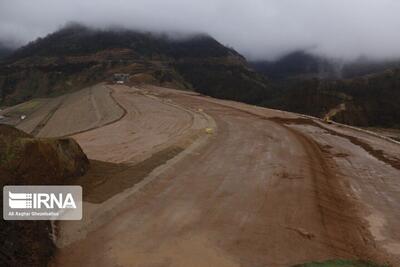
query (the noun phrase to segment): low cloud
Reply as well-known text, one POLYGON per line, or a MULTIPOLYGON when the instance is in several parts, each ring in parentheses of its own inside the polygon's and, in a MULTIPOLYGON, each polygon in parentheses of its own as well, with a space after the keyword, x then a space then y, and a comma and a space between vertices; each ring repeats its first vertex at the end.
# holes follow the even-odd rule
POLYGON ((153 31, 172 31, 184 33, 205 32, 213 36, 222 43, 233 47, 250 59, 273 59, 296 49, 304 49, 310 52, 337 58, 353 59, 362 56, 378 59, 400 57, 400 36, 398 32, 400 25, 400 1, 396 0, 252 0, 245 1, 231 0, 76 0, 0 0, 0 39, 12 44, 23 44, 56 30, 67 22, 74 21, 98 27, 107 27, 111 25, 118 25, 133 29, 153 31))

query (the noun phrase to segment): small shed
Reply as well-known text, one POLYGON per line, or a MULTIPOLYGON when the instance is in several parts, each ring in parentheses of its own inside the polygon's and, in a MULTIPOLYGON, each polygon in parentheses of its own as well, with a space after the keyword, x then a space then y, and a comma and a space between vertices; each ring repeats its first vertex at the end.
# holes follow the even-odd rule
POLYGON ((129 74, 125 73, 115 73, 113 76, 113 80, 114 82, 119 84, 127 82, 129 79, 129 74))

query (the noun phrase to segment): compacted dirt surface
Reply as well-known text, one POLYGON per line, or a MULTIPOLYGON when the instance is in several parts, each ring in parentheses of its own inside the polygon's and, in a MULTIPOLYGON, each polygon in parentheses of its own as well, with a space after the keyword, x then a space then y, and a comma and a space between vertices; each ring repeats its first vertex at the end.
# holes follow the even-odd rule
POLYGON ((104 84, 100 84, 72 93, 53 98, 35 99, 4 110, 0 111, 0 115, 4 116, 3 120, 7 123, 11 124, 26 132, 39 137, 56 137, 68 135, 89 130, 115 122, 123 116, 124 112, 117 102, 113 99, 111 89, 104 84))
MULTIPOLYGON (((110 90, 109 96, 123 112, 122 116, 107 123, 91 123, 88 131, 83 131, 73 136, 92 161, 91 171, 77 182, 84 187, 84 220, 77 222, 60 222, 56 224, 57 234, 56 243, 58 250, 50 266, 138 266, 142 267, 169 266, 250 266, 291 266, 306 262, 340 258, 370 260, 383 264, 400 265, 400 144, 363 131, 333 124, 326 124, 313 118, 227 101, 217 100, 192 93, 154 87, 132 88, 125 86, 104 86, 110 90)), ((99 113, 109 114, 100 107, 99 113)), ((45 134, 46 124, 40 133, 45 134)))

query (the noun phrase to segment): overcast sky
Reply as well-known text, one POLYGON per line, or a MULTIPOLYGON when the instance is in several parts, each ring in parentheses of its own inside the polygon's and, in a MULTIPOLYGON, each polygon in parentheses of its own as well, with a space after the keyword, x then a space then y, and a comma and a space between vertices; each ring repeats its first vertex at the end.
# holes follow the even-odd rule
POLYGON ((377 58, 400 56, 400 0, 395 0, 0 0, 0 39, 24 43, 56 30, 65 23, 74 21, 97 26, 119 25, 135 29, 163 31, 202 32, 208 33, 224 44, 231 46, 249 58, 272 59, 294 49, 307 49, 315 53, 321 53, 333 57, 355 58, 361 55, 377 58))

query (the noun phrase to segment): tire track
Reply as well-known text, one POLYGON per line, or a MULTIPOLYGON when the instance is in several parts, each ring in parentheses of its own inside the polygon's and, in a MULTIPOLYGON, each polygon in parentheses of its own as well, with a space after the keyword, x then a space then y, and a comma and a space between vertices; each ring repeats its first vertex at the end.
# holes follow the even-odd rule
POLYGON ((90 95, 91 103, 94 109, 96 116, 97 119, 96 126, 100 126, 100 124, 102 117, 100 112, 96 101, 93 94, 93 87, 91 87, 90 90, 90 95))
POLYGON ((30 133, 31 134, 34 136, 35 136, 40 133, 40 132, 46 125, 50 120, 56 112, 63 104, 68 96, 64 96, 56 106, 41 120, 38 124, 30 133))
POLYGON ((378 160, 400 171, 400 159, 390 157, 385 154, 383 150, 375 149, 367 143, 360 140, 360 139, 353 136, 338 132, 324 126, 310 119, 306 118, 289 119, 275 118, 271 118, 275 121, 281 123, 292 124, 309 125, 317 127, 322 129, 328 132, 329 134, 347 139, 353 144, 360 147, 369 154, 378 160))
MULTIPOLYGON (((94 263, 99 266, 108 266, 112 264, 128 265, 132 261, 155 264, 151 258, 168 258, 173 266, 175 257, 183 247, 189 252, 207 258, 207 253, 196 248, 206 247, 241 263, 240 266, 289 266, 289 262, 330 258, 348 258, 377 259, 376 249, 364 222, 359 217, 357 204, 352 198, 339 169, 314 139, 300 131, 289 126, 286 122, 230 106, 202 100, 198 98, 176 94, 173 104, 188 110, 204 106, 217 121, 219 129, 208 144, 189 154, 185 146, 161 156, 159 163, 155 157, 121 172, 120 181, 126 179, 129 186, 133 176, 148 182, 132 195, 118 195, 126 206, 110 205, 105 213, 103 208, 99 208, 100 220, 96 219, 92 229, 84 239, 63 248, 58 256, 56 263, 77 266, 94 263), (197 234, 209 240, 210 244, 193 245, 184 242, 197 234), (160 164, 165 168, 150 179, 146 175, 160 164), (165 165, 166 161, 178 158, 182 157, 179 161, 165 165), (289 178, 278 175, 283 171, 289 172, 289 178), (164 251, 162 244, 167 244, 168 251, 164 251)), ((104 197, 120 191, 116 186, 114 174, 109 175, 100 169, 99 173, 113 179, 104 180, 97 196, 91 195, 92 199, 102 203, 104 197)), ((171 130, 178 128, 177 133, 181 131, 180 125, 161 120, 148 129, 162 130, 161 124, 171 130)), ((208 265, 221 266, 209 259, 208 265)), ((146 101, 147 105, 152 106, 157 103, 146 101)), ((95 176, 92 183, 99 182, 95 176)))
POLYGON ((338 169, 333 161, 328 160, 319 144, 307 135, 284 124, 279 120, 272 118, 271 120, 287 130, 291 134, 300 142, 308 158, 310 171, 314 185, 316 202, 318 206, 321 218, 321 222, 326 232, 325 240, 327 246, 339 251, 346 252, 353 257, 378 261, 375 248, 370 246, 374 243, 373 238, 359 214, 359 210, 356 202, 350 197, 351 191, 344 187, 344 182, 338 169), (341 247, 344 243, 346 247, 341 247))
POLYGON ((113 89, 107 86, 110 90, 109 96, 114 102, 123 112, 120 117, 117 118, 104 124, 95 126, 87 129, 71 133, 67 135, 66 135, 62 137, 67 137, 83 133, 87 132, 103 127, 113 124, 119 121, 124 118, 127 114, 128 113, 126 109, 117 101, 113 95, 114 91, 113 89))
MULTIPOLYGON (((283 128, 299 142, 302 146, 307 155, 309 169, 313 180, 315 197, 318 207, 320 215, 320 220, 325 230, 325 234, 324 241, 327 247, 338 253, 347 254, 350 258, 355 257, 379 262, 383 262, 387 261, 387 254, 381 250, 377 249, 373 237, 369 231, 366 223, 359 214, 359 203, 355 202, 352 196, 352 192, 345 185, 342 175, 334 162, 328 159, 324 154, 322 149, 318 143, 305 134, 286 125, 286 124, 297 119, 271 118, 267 116, 233 106, 215 102, 204 99, 206 102, 241 112, 241 113, 253 116, 263 120, 268 120, 283 128)), ((351 138, 351 141, 359 144, 371 154, 371 149, 356 138, 351 138)), ((380 153, 372 153, 376 156, 380 156, 380 153)), ((329 131, 339 135, 340 134, 328 129, 329 131)), ((343 137, 350 138, 349 136, 341 136, 343 137)))

